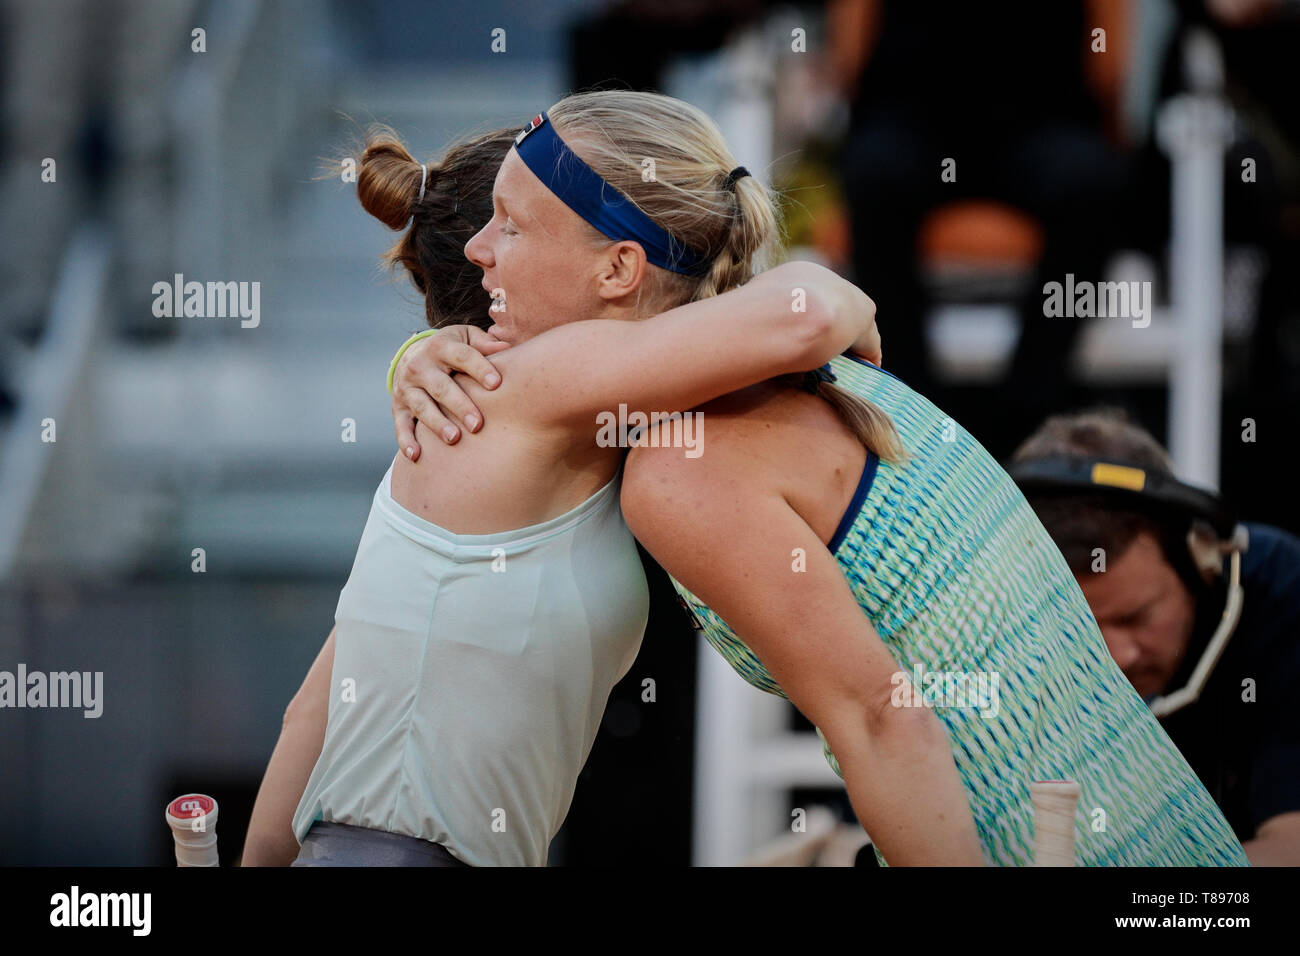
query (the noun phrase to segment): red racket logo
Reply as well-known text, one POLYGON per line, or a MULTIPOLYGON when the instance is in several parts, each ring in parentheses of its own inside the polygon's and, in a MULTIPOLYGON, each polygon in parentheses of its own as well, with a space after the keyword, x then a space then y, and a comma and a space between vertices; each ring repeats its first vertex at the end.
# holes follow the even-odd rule
POLYGON ((209 797, 197 794, 189 794, 177 798, 168 806, 167 812, 174 817, 178 818, 195 817, 210 814, 215 806, 215 802, 209 797))

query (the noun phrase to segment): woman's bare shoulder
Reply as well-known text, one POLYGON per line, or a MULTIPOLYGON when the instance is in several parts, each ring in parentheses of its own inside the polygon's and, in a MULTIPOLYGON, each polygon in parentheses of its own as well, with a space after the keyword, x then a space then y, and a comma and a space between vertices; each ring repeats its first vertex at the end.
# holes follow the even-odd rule
POLYGON ((847 449, 856 441, 832 408, 825 402, 808 393, 780 382, 766 382, 722 396, 697 407, 684 415, 695 416, 694 429, 699 454, 684 457, 672 441, 673 425, 660 423, 656 442, 653 428, 648 434, 649 446, 635 447, 628 458, 628 469, 653 465, 688 470, 701 477, 711 472, 732 471, 743 464, 745 475, 779 477, 790 471, 790 462, 825 457, 828 444, 843 443, 847 449))

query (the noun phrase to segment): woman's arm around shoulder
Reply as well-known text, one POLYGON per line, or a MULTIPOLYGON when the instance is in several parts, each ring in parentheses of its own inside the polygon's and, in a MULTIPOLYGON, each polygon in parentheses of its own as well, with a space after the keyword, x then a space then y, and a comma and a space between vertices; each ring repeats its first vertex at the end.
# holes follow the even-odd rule
POLYGON ((631 412, 683 411, 711 399, 779 375, 815 369, 846 349, 878 340, 874 326, 875 305, 866 294, 827 268, 808 262, 790 262, 756 276, 745 285, 721 295, 684 305, 644 320, 588 320, 561 325, 511 349, 503 359, 509 361, 507 378, 519 404, 535 422, 589 423, 597 413, 626 405, 631 412))

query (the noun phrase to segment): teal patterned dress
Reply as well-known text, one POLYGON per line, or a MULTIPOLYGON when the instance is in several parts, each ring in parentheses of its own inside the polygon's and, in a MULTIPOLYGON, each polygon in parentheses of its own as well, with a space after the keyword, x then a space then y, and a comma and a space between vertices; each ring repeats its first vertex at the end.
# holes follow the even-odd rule
MULTIPOLYGON (((876 404, 890 415, 911 457, 899 466, 869 456, 853 501, 829 545, 861 606, 915 689, 913 700, 932 707, 946 729, 988 863, 1025 866, 1033 861, 1033 818, 1028 785, 1038 779, 1073 779, 1082 786, 1076 817, 1076 864, 1084 866, 1249 866, 1241 845, 1206 789, 1113 661, 1082 593, 1063 557, 1012 480, 976 440, 932 403, 888 373, 847 356, 831 363, 840 386, 876 404)), ((673 582, 706 638, 745 680, 762 691, 786 696, 760 661, 719 617, 677 581, 673 582)), ((827 745, 825 755, 838 775, 841 768, 827 745)))

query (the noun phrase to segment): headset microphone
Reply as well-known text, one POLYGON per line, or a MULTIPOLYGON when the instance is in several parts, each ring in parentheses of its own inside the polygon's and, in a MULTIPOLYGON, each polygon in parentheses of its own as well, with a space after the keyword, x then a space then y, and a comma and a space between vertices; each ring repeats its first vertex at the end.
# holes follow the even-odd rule
POLYGON ((1228 596, 1220 621, 1185 686, 1174 692, 1147 701, 1155 717, 1165 717, 1197 700, 1240 619, 1245 594, 1240 582, 1240 559, 1249 546, 1248 532, 1225 501, 1214 492, 1181 482, 1166 472, 1149 469, 1129 462, 1092 458, 1058 456, 1015 462, 1007 470, 1026 496, 1099 494, 1167 524, 1171 515, 1186 520, 1187 556, 1197 571, 1221 576, 1225 557, 1229 558, 1228 596))

